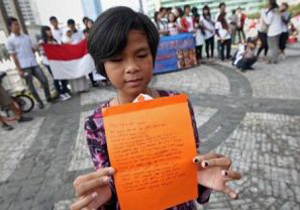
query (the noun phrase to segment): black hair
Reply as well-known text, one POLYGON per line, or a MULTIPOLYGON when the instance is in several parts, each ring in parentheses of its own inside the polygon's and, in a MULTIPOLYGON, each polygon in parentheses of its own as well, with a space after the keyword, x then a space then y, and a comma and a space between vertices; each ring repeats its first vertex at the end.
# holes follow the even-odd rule
POLYGON ((267 14, 274 9, 277 9, 279 7, 276 1, 277 0, 269 0, 270 7, 268 11, 265 13, 267 14))
POLYGON ((159 22, 158 21, 158 17, 159 13, 157 10, 154 14, 154 17, 153 18, 155 23, 159 22))
POLYGON ((228 29, 228 24, 225 17, 226 15, 226 13, 225 12, 221 12, 217 19, 217 22, 218 20, 221 24, 223 29, 229 30, 228 29))
POLYGON ((183 17, 184 15, 184 13, 181 7, 177 7, 176 9, 178 12, 178 17, 183 17))
POLYGON ((169 21, 169 16, 172 15, 174 16, 174 21, 176 24, 177 19, 176 15, 172 12, 170 12, 170 13, 167 20, 168 20, 168 23, 172 23, 169 21))
POLYGON ((289 4, 285 2, 281 4, 283 5, 288 9, 289 8, 289 4))
POLYGON ((161 12, 167 9, 165 7, 161 7, 159 10, 159 12, 161 12))
POLYGON ((128 38, 128 34, 130 30, 135 30, 142 31, 147 37, 148 42, 151 52, 154 64, 159 41, 160 40, 158 31, 155 26, 153 22, 145 15, 141 13, 133 11, 133 10, 127 7, 120 6, 118 7, 111 8, 101 14, 97 19, 90 32, 88 39, 88 50, 95 62, 98 74, 99 73, 107 78, 107 75, 105 71, 104 64, 105 60, 109 59, 120 54, 125 48, 127 44, 128 38))
POLYGON ((232 14, 236 14, 236 10, 234 8, 232 11, 232 14))
MULTIPOLYGON (((46 32, 49 31, 51 31, 51 28, 48 26, 42 26, 41 31, 42 41, 43 39, 44 43, 47 43, 48 41, 48 37, 46 32)), ((55 41, 56 43, 56 41, 53 37, 49 38, 52 40, 50 41, 55 41)))
POLYGON ((219 8, 223 7, 221 6, 226 6, 224 2, 222 2, 219 4, 219 8))
POLYGON ((172 11, 172 7, 167 7, 166 10, 167 12, 171 12, 172 11))
POLYGON ((68 19, 67 21, 67 25, 75 25, 75 23, 74 19, 68 19))
POLYGON ((208 5, 205 5, 202 10, 203 17, 206 19, 212 18, 211 17, 210 9, 208 5), (208 14, 207 16, 204 12, 204 10, 208 10, 208 14))
POLYGON ((83 17, 82 21, 84 24, 84 22, 89 20, 89 18, 85 16, 86 17, 83 17))
POLYGON ((188 7, 190 10, 190 5, 186 4, 185 6, 184 4, 184 12, 188 7))
POLYGON ((56 20, 58 19, 54 16, 51 16, 49 19, 50 22, 54 20, 58 21, 56 20))
POLYGON ((10 28, 13 23, 14 22, 18 22, 18 20, 14 17, 10 17, 7 19, 7 23, 10 28))

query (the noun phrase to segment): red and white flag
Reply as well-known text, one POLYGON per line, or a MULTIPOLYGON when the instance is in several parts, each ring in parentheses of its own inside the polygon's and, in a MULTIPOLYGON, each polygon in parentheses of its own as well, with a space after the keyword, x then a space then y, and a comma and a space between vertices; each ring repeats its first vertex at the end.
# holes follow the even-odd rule
POLYGON ((87 42, 88 41, 84 40, 77 44, 63 44, 59 45, 51 44, 43 44, 43 48, 48 59, 54 78, 59 80, 62 79, 74 79, 79 78, 88 74, 95 70, 95 65, 93 60, 90 54, 88 54, 87 46, 87 42))

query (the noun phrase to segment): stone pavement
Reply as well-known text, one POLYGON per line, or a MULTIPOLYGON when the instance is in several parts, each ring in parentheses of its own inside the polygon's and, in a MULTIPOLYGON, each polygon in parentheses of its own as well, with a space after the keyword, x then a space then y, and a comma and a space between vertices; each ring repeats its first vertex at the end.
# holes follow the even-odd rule
MULTIPOLYGON (((286 59, 277 65, 267 65, 261 62, 255 65, 256 70, 242 73, 233 68, 229 63, 217 62, 213 65, 202 65, 192 69, 154 76, 151 87, 185 92, 189 94, 195 111, 197 124, 201 139, 200 153, 212 151, 230 156, 233 161, 233 167, 242 172, 243 178, 239 181, 231 184, 240 194, 239 200, 232 201, 222 194, 214 192, 211 196, 210 202, 198 209, 285 209, 300 209, 300 69, 300 43, 289 47, 286 59)), ((99 103, 115 95, 111 87, 106 88, 94 89, 80 96, 75 96, 72 100, 47 106, 45 110, 36 110, 30 114, 36 118, 32 123, 14 124, 15 132, 0 131, 0 210, 14 210, 25 209, 42 210, 47 209, 62 210, 67 209, 74 196, 72 183, 75 177, 93 170, 83 135, 83 120, 99 103)))

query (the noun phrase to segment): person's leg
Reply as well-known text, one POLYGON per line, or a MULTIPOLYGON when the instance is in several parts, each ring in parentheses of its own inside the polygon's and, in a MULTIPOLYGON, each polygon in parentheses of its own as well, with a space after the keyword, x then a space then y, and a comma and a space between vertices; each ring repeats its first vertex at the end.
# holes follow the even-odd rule
POLYGON ((25 73, 26 74, 24 78, 25 78, 27 85, 30 91, 34 97, 36 101, 40 104, 40 108, 44 107, 43 106, 43 103, 38 94, 34 86, 33 81, 33 69, 31 68, 26 68, 28 69, 24 69, 25 73))
POLYGON ((68 93, 69 91, 67 86, 68 84, 68 80, 60 80, 62 88, 62 94, 68 93))
POLYGON ((231 39, 227 39, 226 41, 225 39, 226 49, 226 59, 230 59, 231 49, 231 39))
POLYGON ((264 54, 265 58, 267 56, 269 47, 268 44, 267 37, 267 33, 263 33, 262 36, 263 36, 264 44, 264 50, 265 48, 264 54))
POLYGON ((205 42, 205 48, 207 59, 211 58, 210 57, 209 52, 210 43, 209 39, 206 39, 205 42))
POLYGON ((258 58, 260 54, 264 48, 264 44, 263 41, 264 43, 263 37, 263 33, 259 32, 258 33, 258 37, 260 41, 261 44, 259 48, 258 47, 257 56, 258 58))
POLYGON ((46 99, 48 100, 46 101, 51 101, 51 96, 49 88, 48 81, 45 75, 42 70, 39 66, 35 66, 34 68, 33 66, 33 75, 39 80, 43 87, 46 99))
POLYGON ((49 65, 45 65, 51 75, 53 79, 53 83, 56 90, 58 94, 61 94, 61 88, 60 84, 58 80, 54 79, 52 71, 49 65))
POLYGON ((215 44, 214 46, 215 42, 214 36, 213 35, 210 39, 211 53, 211 58, 214 58, 214 48, 215 44))
POLYGON ((280 34, 279 41, 279 48, 281 53, 283 54, 285 46, 284 45, 284 32, 280 34))
POLYGON ((220 48, 221 53, 220 51, 221 55, 221 59, 223 62, 225 58, 224 55, 225 41, 221 42, 222 41, 218 41, 219 44, 221 49, 220 48))
POLYGON ((236 27, 233 27, 232 30, 232 44, 235 44, 236 42, 236 30, 237 32, 236 27))
POLYGON ((270 51, 270 63, 277 63, 278 56, 279 44, 279 36, 281 35, 277 35, 277 36, 268 37, 267 40, 268 38, 268 44, 270 51))
POLYGON ((222 59, 222 55, 221 50, 222 46, 221 48, 221 41, 219 40, 218 39, 217 46, 218 58, 222 59))
POLYGON ((237 30, 238 33, 239 43, 241 43, 241 29, 239 27, 237 30))
POLYGON ((196 46, 196 55, 197 61, 199 64, 200 58, 200 46, 196 46))
POLYGON ((0 122, 2 125, 1 124, 2 129, 3 129, 7 131, 13 130, 13 127, 6 123, 3 117, 0 115, 0 122))
POLYGON ((246 42, 246 38, 244 30, 244 26, 243 28, 242 26, 241 31, 243 39, 243 42, 246 42))
POLYGON ((202 60, 202 51, 203 45, 200 45, 199 48, 199 52, 200 60, 202 60))

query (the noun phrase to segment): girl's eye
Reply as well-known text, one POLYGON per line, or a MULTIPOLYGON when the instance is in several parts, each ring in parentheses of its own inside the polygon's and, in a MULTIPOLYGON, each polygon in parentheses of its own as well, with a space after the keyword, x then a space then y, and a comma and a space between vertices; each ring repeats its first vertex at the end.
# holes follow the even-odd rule
POLYGON ((122 60, 122 58, 114 58, 109 61, 113 62, 121 62, 122 60))
POLYGON ((137 56, 140 58, 144 58, 148 56, 148 53, 144 54, 141 54, 137 56))

